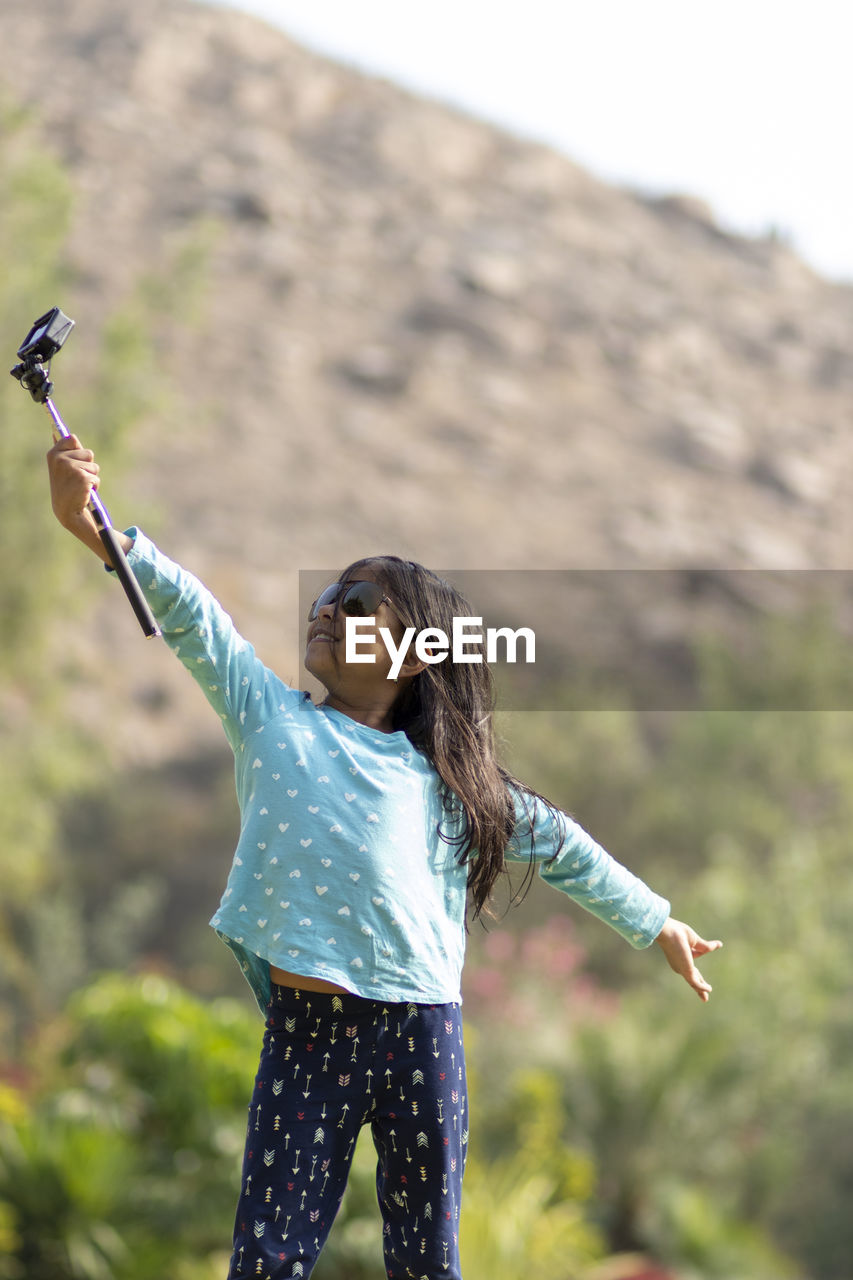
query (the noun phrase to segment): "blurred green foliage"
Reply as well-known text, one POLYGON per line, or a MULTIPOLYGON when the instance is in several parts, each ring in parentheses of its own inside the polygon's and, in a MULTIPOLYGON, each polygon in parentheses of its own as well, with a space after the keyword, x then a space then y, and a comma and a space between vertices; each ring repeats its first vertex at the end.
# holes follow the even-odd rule
MULTIPOLYGON (((673 913, 727 944, 699 965, 716 989, 707 1008, 674 980, 654 948, 648 958, 617 947, 592 922, 572 917, 574 945, 583 948, 587 976, 609 993, 622 992, 618 1012, 609 1015, 572 985, 562 1013, 563 1035, 554 1032, 553 990, 544 982, 536 1009, 536 984, 515 953, 507 959, 513 990, 523 992, 528 1029, 540 1024, 539 1059, 561 1079, 570 1121, 564 1132, 594 1158, 599 1178, 595 1216, 613 1249, 645 1249, 691 1276, 781 1277, 791 1273, 840 1280, 847 1272, 853 1237, 845 1212, 853 1168, 847 1133, 853 1082, 850 1049, 853 1009, 848 922, 853 905, 848 849, 853 804, 853 714, 830 711, 696 712, 650 716, 610 713, 564 716, 512 717, 511 734, 518 760, 529 758, 527 777, 565 804, 619 856, 674 901, 673 913)), ((537 890, 522 909, 529 921, 553 910, 547 895, 537 890)), ((474 1015, 490 1023, 515 1002, 504 1000, 474 1015)), ((500 1041, 505 1069, 519 1038, 505 1034, 500 1041)), ((488 986, 488 967, 469 982, 473 997, 488 986)), ((483 964, 495 942, 474 940, 483 964)))
MULTIPOLYGON (((46 636, 55 601, 61 601, 68 560, 52 556, 42 465, 36 479, 33 466, 35 429, 30 418, 37 412, 16 383, 7 377, 0 382, 0 503, 4 515, 0 527, 0 554, 4 567, 0 592, 0 631, 3 646, 4 672, 0 706, 3 732, 0 738, 0 874, 5 888, 0 913, 0 969, 4 990, 22 990, 27 965, 18 944, 15 911, 45 887, 49 875, 46 864, 54 827, 51 796, 61 791, 68 773, 58 759, 68 737, 60 732, 50 744, 38 724, 48 718, 57 686, 45 669, 46 636)), ((5 197, 0 204, 0 330, 8 344, 8 365, 46 298, 61 286, 60 250, 69 225, 71 197, 68 181, 53 159, 36 147, 25 117, 4 105, 0 110, 3 140, 0 150, 0 181, 5 197)))
POLYGON ((246 1112, 247 1087, 252 1075, 259 1019, 243 1006, 224 1000, 203 1005, 168 981, 152 975, 136 979, 107 975, 75 997, 65 1015, 34 1045, 24 1106, 0 1128, 0 1201, 6 1205, 8 1228, 13 1244, 0 1275, 29 1280, 95 1280, 124 1277, 147 1280, 175 1273, 176 1255, 187 1277, 204 1275, 207 1264, 223 1273, 227 1259, 228 1221, 233 1217, 246 1112))
MULTIPOLYGON (((3 658, 0 700, 0 875, 4 889, 0 906, 0 1033, 13 1042, 32 1018, 46 1016, 87 969, 77 885, 63 856, 60 823, 63 803, 108 765, 95 728, 63 715, 63 703, 79 677, 78 660, 62 638, 65 619, 82 612, 106 581, 73 541, 61 532, 50 511, 44 457, 51 440, 49 418, 12 379, 0 380, 0 557, 5 568, 0 583, 0 630, 3 658), (49 994, 32 977, 49 964, 58 975, 49 994)), ((158 346, 166 327, 192 307, 203 274, 206 234, 191 235, 159 273, 145 280, 120 304, 71 337, 74 359, 62 352, 56 401, 68 426, 94 445, 112 486, 119 483, 132 429, 168 403, 168 381, 157 369, 158 346)), ((10 367, 16 350, 37 316, 59 302, 73 315, 76 283, 66 247, 74 210, 72 187, 60 165, 40 141, 36 122, 25 113, 0 102, 0 327, 10 367)))

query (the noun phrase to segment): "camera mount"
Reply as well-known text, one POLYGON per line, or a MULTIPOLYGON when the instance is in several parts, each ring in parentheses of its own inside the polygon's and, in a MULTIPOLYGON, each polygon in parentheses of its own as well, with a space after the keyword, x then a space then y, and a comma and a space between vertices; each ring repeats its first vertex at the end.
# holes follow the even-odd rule
MULTIPOLYGON (((20 362, 10 372, 30 394, 36 403, 43 404, 51 419, 56 437, 69 438, 71 433, 65 425, 51 398, 54 385, 49 378, 49 363, 64 344, 74 326, 74 321, 65 316, 58 307, 54 307, 35 322, 17 352, 20 362)), ((108 513, 97 491, 93 490, 88 504, 111 565, 118 577, 145 635, 156 636, 160 631, 117 537, 108 513)))

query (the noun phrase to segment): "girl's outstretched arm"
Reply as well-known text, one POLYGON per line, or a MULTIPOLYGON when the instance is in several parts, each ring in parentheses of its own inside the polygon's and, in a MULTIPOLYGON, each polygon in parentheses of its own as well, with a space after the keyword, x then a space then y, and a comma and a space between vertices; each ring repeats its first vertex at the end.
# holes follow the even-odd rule
POLYGON ((688 925, 669 916, 656 940, 663 951, 671 968, 683 977, 705 1003, 709 998, 712 988, 695 966, 695 957, 707 954, 721 948, 723 944, 720 940, 705 941, 688 925))

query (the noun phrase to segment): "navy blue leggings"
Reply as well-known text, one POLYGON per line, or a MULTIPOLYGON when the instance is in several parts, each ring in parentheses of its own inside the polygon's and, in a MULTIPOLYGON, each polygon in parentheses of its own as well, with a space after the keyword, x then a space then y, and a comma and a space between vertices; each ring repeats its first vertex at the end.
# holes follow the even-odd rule
POLYGON ((377 1002, 352 995, 320 994, 273 985, 259 1068, 252 1097, 229 1280, 308 1278, 340 1207, 359 1131, 369 1121, 377 1154, 377 1193, 382 1216, 386 1275, 394 1280, 460 1280, 458 1233, 462 1179, 468 1138, 467 1094, 460 1008, 455 1004, 433 1006, 377 1002))

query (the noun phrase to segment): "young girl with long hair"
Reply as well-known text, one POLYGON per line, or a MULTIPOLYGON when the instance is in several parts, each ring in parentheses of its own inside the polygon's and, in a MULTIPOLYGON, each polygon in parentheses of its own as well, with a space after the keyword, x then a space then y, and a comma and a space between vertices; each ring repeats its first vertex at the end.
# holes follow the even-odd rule
MULTIPOLYGON (((140 531, 129 530, 122 542, 167 642, 199 684, 220 719, 235 756, 241 832, 222 901, 211 923, 238 960, 267 1021, 252 1099, 229 1280, 257 1275, 272 1280, 309 1276, 341 1202, 358 1133, 369 1122, 378 1157, 377 1182, 387 1277, 459 1280, 458 1226, 469 1123, 459 993, 468 903, 474 918, 487 907, 493 888, 512 864, 525 864, 640 948, 657 941, 671 966, 706 1001, 711 991, 694 959, 719 947, 669 915, 669 905, 616 861, 563 812, 511 776, 495 757, 491 674, 486 663, 427 662, 408 649, 393 680, 388 648, 376 636, 386 626, 399 649, 406 628, 453 630, 453 618, 470 616, 471 609, 447 582, 415 563, 389 555, 359 560, 343 571, 310 608, 304 665, 327 690, 321 703, 281 682, 259 659, 200 581, 163 556, 140 531), (346 618, 374 618, 374 638, 360 636, 360 662, 346 661, 346 618)), ((54 510, 60 522, 103 559, 103 547, 86 504, 99 479, 94 455, 73 436, 56 444, 48 456, 54 510)))

